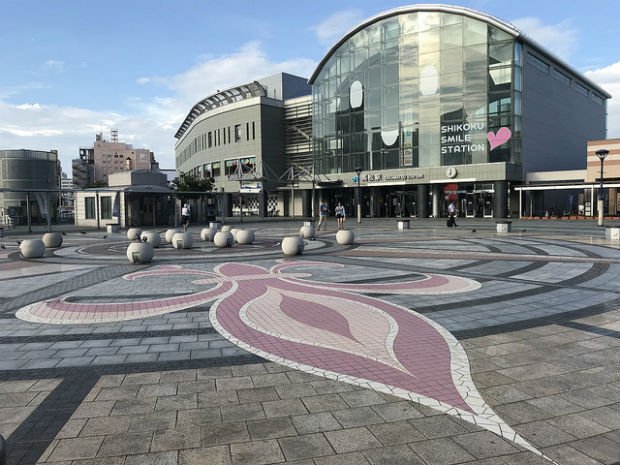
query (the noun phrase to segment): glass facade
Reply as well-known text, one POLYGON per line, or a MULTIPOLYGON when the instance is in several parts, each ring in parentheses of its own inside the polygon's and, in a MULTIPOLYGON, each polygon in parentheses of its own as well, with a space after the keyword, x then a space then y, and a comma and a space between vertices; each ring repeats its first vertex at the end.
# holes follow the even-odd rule
POLYGON ((435 11, 420 11, 399 14, 375 22, 358 31, 341 44, 323 65, 313 83, 313 132, 318 173, 354 172, 357 166, 365 171, 502 162, 520 163, 521 48, 512 36, 484 21, 458 14, 435 11))

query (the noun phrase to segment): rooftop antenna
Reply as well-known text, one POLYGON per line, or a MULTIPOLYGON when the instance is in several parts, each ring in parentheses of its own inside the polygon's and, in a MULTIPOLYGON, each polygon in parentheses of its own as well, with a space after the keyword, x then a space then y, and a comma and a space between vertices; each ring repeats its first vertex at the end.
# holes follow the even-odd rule
POLYGON ((112 129, 111 132, 111 140, 113 143, 117 143, 118 141, 118 129, 112 129))

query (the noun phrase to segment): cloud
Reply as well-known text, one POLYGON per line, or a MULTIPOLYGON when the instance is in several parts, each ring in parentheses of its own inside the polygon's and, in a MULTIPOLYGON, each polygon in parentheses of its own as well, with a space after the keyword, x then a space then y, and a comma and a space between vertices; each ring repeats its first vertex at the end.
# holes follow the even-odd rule
POLYGON ((65 69, 65 64, 63 61, 53 60, 47 60, 44 64, 44 69, 47 71, 57 73, 63 73, 65 69))
POLYGON ((119 140, 132 144, 136 148, 148 148, 153 151, 162 168, 175 168, 174 148, 176 131, 193 105, 200 100, 216 92, 280 72, 284 72, 309 77, 317 63, 310 59, 297 58, 281 61, 270 60, 265 54, 261 42, 250 42, 231 54, 216 56, 203 56, 190 68, 178 74, 167 76, 143 76, 135 82, 142 86, 141 95, 148 89, 155 94, 150 98, 130 98, 123 102, 109 102, 128 109, 122 112, 94 111, 78 107, 47 105, 43 102, 18 102, 22 89, 0 89, 0 149, 25 148, 44 150, 58 149, 64 172, 71 173, 71 159, 79 157, 79 146, 92 146, 96 133, 103 132, 107 138, 111 129, 119 129, 119 140), (9 97, 16 104, 8 103, 9 97), (156 91, 167 95, 157 95, 156 91))
POLYGON ((620 61, 606 67, 595 70, 587 71, 584 75, 600 86, 613 96, 607 102, 607 109, 608 117, 607 122, 608 138, 620 138, 620 61))
POLYGON ((525 17, 510 21, 512 24, 536 42, 545 45, 543 47, 567 62, 579 45, 579 33, 570 20, 566 20, 556 24, 544 24, 539 18, 531 17, 525 17))
POLYGON ((320 44, 327 46, 331 46, 354 27, 361 23, 366 16, 361 10, 355 9, 350 9, 334 13, 325 19, 320 23, 311 27, 310 30, 314 32, 320 44))

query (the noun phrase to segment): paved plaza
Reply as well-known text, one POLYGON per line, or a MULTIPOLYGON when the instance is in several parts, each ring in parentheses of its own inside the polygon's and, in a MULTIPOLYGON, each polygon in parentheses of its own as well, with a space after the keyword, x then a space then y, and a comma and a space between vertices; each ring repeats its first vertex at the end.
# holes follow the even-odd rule
POLYGON ((0 242, 0 434, 8 440, 7 464, 172 464, 419 465, 620 464, 620 243, 607 240, 603 229, 582 221, 513 221, 511 233, 498 234, 493 220, 460 220, 458 228, 445 228, 445 220, 411 220, 411 229, 398 231, 395 220, 365 219, 362 224, 347 221, 357 238, 351 247, 336 243, 335 219, 307 243, 303 255, 285 259, 279 244, 284 236, 297 234, 303 221, 236 222, 233 226, 255 230, 256 242, 222 249, 200 240, 200 227, 193 227, 194 247, 179 251, 164 242, 150 264, 130 265, 126 257, 126 235, 66 229, 61 248, 48 250, 42 259, 21 259, 17 241, 39 235, 13 231, 0 242))

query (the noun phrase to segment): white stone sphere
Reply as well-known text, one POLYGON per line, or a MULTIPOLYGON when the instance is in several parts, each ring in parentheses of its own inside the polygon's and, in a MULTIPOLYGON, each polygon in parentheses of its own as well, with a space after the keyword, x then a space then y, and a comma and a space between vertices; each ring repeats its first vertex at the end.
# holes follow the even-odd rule
POLYGON ((223 232, 230 232, 232 228, 232 226, 228 225, 223 225, 220 231, 223 232))
POLYGON ((208 228, 203 228, 202 230, 201 228, 200 236, 201 240, 208 242, 212 241, 212 237, 211 233, 212 229, 208 228))
POLYGON ((232 228, 230 231, 233 237, 233 240, 236 241, 236 236, 239 231, 241 231, 241 229, 237 228, 232 228))
POLYGON ((234 239, 232 235, 229 231, 220 231, 215 234, 213 241, 215 246, 219 248, 231 247, 234 242, 234 239))
POLYGON ((171 243, 172 243, 172 239, 175 234, 183 231, 180 230, 182 229, 175 228, 173 229, 168 229, 165 234, 165 238, 166 242, 171 243))
POLYGON ((336 236, 336 240, 338 244, 343 245, 349 245, 353 244, 355 237, 353 231, 349 230, 341 230, 337 232, 336 236))
POLYGON ((172 244, 174 248, 179 249, 191 249, 193 245, 193 239, 191 233, 187 232, 179 232, 174 234, 172 238, 172 244))
POLYGON ((243 245, 252 244, 255 240, 255 235, 253 231, 249 230, 239 230, 236 235, 235 238, 237 243, 243 245))
POLYGON ((40 258, 44 256, 46 248, 44 243, 41 239, 27 239, 22 241, 20 245, 20 249, 21 255, 25 258, 40 258))
POLYGON ((284 255, 288 256, 301 255, 304 249, 304 241, 302 237, 298 236, 288 236, 283 238, 281 245, 282 250, 284 255))
POLYGON ((56 248, 60 247, 63 241, 62 233, 58 232, 49 232, 42 235, 42 240, 46 248, 56 248))
POLYGON ((127 237, 130 241, 134 241, 139 239, 142 232, 142 230, 138 228, 129 228, 127 232, 127 237))
POLYGON ((153 248, 157 248, 160 246, 161 242, 161 238, 158 232, 154 231, 143 231, 140 237, 142 242, 146 242, 152 245, 153 248))
POLYGON ((299 231, 299 235, 305 239, 307 239, 314 238, 315 234, 315 227, 313 226, 302 226, 299 231))
POLYGON ((146 242, 131 242, 127 248, 127 257, 130 262, 134 264, 146 263, 150 263, 154 255, 154 248, 150 243, 146 242))

